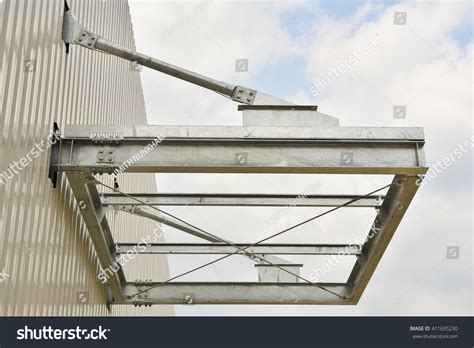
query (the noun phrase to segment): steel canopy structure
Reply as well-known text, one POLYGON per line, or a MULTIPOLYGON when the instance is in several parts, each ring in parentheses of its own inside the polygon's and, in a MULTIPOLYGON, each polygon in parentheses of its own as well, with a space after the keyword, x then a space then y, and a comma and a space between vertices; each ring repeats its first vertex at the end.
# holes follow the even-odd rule
POLYGON ((228 254, 243 249, 251 255, 334 255, 342 253, 357 256, 357 261, 347 283, 343 284, 317 284, 340 294, 343 299, 309 284, 289 282, 227 283, 181 283, 127 282, 122 271, 116 272, 109 280, 112 304, 129 304, 233 303, 356 304, 364 290, 418 188, 422 175, 426 173, 423 150, 424 142, 422 129, 416 128, 275 127, 252 127, 128 126, 67 126, 61 140, 52 150, 51 170, 66 174, 78 202, 83 202, 82 214, 104 269, 112 267, 117 258, 133 248, 135 244, 115 244, 104 213, 108 206, 123 210, 140 207, 149 209, 149 218, 160 218, 158 214, 146 205, 235 206, 283 206, 296 199, 294 195, 248 194, 199 194, 99 193, 94 173, 110 174, 141 148, 158 136, 163 138, 162 143, 144 157, 128 166, 127 173, 153 172, 212 173, 299 173, 326 174, 394 174, 393 182, 385 196, 376 194, 363 197, 355 195, 310 195, 296 206, 337 207, 352 201, 346 208, 371 207, 378 211, 372 229, 376 234, 362 245, 242 244, 231 245, 201 236, 207 243, 152 244, 140 253, 185 254, 228 254), (352 153, 352 163, 341 163, 341 154, 352 153), (246 160, 243 164, 235 159, 235 153, 246 153, 246 160), (100 163, 98 157, 103 153, 110 154, 112 159, 100 163))
POLYGON ((142 305, 165 304, 300 304, 351 305, 357 304, 389 243, 409 206, 427 169, 423 149, 425 140, 422 128, 340 127, 337 119, 318 112, 315 106, 298 106, 251 89, 220 82, 123 48, 87 31, 66 11, 64 19, 63 38, 65 42, 108 53, 174 76, 225 95, 242 104, 238 107, 243 113, 243 126, 130 126, 66 125, 63 134, 55 134, 61 139, 51 150, 50 177, 61 173, 66 175, 77 201, 103 270, 116 268, 119 257, 131 251, 146 254, 198 254, 241 255, 256 263, 259 276, 259 282, 174 282, 175 277, 163 282, 150 280, 129 282, 120 266, 109 276, 110 303, 142 305), (157 206, 285 206, 295 200, 295 195, 217 193, 213 194, 151 193, 123 193, 111 187, 114 193, 100 193, 96 185, 108 186, 96 179, 96 174, 111 174, 120 169, 126 163, 126 173, 187 173, 338 174, 393 175, 393 181, 386 186, 388 192, 384 195, 378 190, 366 195, 311 195, 298 202, 295 206, 332 208, 324 214, 342 208, 374 208, 378 212, 364 244, 359 245, 309 244, 267 244, 276 234, 255 243, 235 243, 211 234, 161 210, 157 206), (153 243, 138 251, 134 243, 115 244, 106 216, 107 208, 114 208, 128 213, 155 220, 203 239, 205 243, 153 243), (353 255, 358 258, 346 283, 313 283, 299 276, 300 264, 295 264, 273 255, 353 255), (139 159, 133 157, 158 137, 161 143, 139 159))

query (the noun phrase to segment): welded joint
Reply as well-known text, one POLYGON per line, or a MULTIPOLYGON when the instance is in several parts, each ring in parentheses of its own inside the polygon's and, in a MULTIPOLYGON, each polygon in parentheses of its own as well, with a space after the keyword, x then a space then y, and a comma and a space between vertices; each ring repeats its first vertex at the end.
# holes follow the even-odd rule
POLYGON ((257 91, 241 86, 236 86, 233 91, 231 98, 232 100, 246 104, 253 104, 257 91))

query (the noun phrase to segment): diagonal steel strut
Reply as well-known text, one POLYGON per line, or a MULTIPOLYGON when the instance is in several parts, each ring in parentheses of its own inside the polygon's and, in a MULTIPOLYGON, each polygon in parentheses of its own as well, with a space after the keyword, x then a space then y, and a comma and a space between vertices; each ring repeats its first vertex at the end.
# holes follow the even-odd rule
POLYGON ((254 105, 292 105, 292 103, 263 93, 246 87, 235 85, 217 80, 145 55, 114 43, 103 38, 98 35, 87 30, 75 17, 69 8, 66 3, 63 23, 62 38, 66 45, 67 53, 71 44, 75 44, 93 50, 101 51, 152 69, 205 88, 227 97, 239 103, 254 105))

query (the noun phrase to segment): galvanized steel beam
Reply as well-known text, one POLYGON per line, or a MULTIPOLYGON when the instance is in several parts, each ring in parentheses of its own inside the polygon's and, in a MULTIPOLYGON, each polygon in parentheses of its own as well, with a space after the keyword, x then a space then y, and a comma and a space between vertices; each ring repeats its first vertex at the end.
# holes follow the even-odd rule
POLYGON ((236 126, 185 126, 139 125, 122 126, 102 125, 66 125, 62 135, 66 138, 77 139, 90 139, 92 135, 104 134, 102 135, 113 134, 119 135, 124 139, 151 139, 160 136, 166 139, 183 139, 194 140, 219 139, 278 140, 292 140, 365 141, 383 141, 396 143, 401 141, 414 142, 424 142, 423 128, 419 127, 267 127, 254 126, 250 127, 236 126))
POLYGON ((125 277, 122 269, 120 265, 116 260, 116 254, 115 244, 105 214, 105 210, 101 205, 100 198, 91 173, 74 172, 76 173, 68 173, 67 176, 69 183, 81 212, 82 217, 85 224, 101 266, 103 270, 107 269, 112 270, 117 266, 119 271, 113 271, 108 279, 108 283, 113 297, 115 301, 121 301, 124 299, 122 291, 122 284, 125 283, 125 277))
POLYGON ((150 172, 211 173, 303 173, 336 174, 422 174, 426 172, 424 156, 422 131, 416 128, 393 130, 370 128, 345 129, 341 127, 335 127, 330 129, 291 127, 286 128, 258 127, 210 127, 206 128, 146 126, 137 127, 90 126, 78 126, 66 129, 66 136, 61 139, 61 145, 56 148, 60 155, 51 157, 57 162, 52 162, 52 170, 63 171, 73 171, 84 170, 111 173, 127 162, 126 172, 150 172), (123 140, 105 146, 91 139, 98 132, 102 134, 111 134, 117 132, 123 140), (165 138, 158 146, 136 161, 130 161, 133 157, 147 146, 154 139, 150 136, 165 138), (100 161, 99 151, 105 149, 113 153, 108 160, 100 161), (351 133, 353 138, 346 138, 351 133))
POLYGON ((360 298, 382 257, 387 247, 416 193, 422 179, 418 176, 408 176, 396 175, 393 181, 394 185, 390 187, 386 197, 368 234, 368 237, 362 248, 362 252, 358 257, 350 276, 348 282, 352 287, 351 298, 356 304, 360 298))
MULTIPOLYGON (((262 244, 248 247, 252 244, 238 243, 232 243, 239 248, 246 248, 245 251, 252 254, 265 255, 335 255, 339 254, 344 255, 359 255, 361 250, 361 245, 341 244, 337 245, 323 244, 262 244)), ((138 254, 228 254, 236 252, 236 247, 221 243, 151 243, 145 245, 136 243, 117 243, 116 248, 118 253, 123 254, 130 252, 138 254)), ((246 253, 243 251, 238 254, 246 253)))
MULTIPOLYGON (((303 194, 299 195, 291 194, 246 194, 230 193, 226 194, 208 193, 127 193, 128 196, 118 193, 102 193, 101 198, 102 206, 139 206, 145 204, 149 205, 170 206, 256 206, 279 207, 287 206, 296 207, 334 207, 339 206, 358 197, 355 195, 309 195, 303 194)), ((366 197, 354 202, 346 207, 371 208, 376 208, 380 207, 385 196, 384 195, 366 197)))
MULTIPOLYGON (((169 283, 149 283, 150 290, 141 294, 141 305, 162 304, 292 304, 347 305, 352 304, 349 299, 344 300, 312 284, 276 283, 199 283, 173 282, 169 283)), ((127 298, 124 302, 116 302, 116 304, 136 304, 137 296, 133 296, 138 292, 147 288, 139 286, 135 283, 126 283, 123 290, 127 298)), ((349 296, 349 290, 345 284, 324 283, 319 285, 342 296, 349 296)))
POLYGON ((67 51, 70 44, 75 44, 93 50, 97 50, 135 63, 191 83, 221 94, 239 103, 255 105, 287 105, 291 103, 246 87, 235 85, 208 77, 140 53, 117 44, 103 38, 96 33, 90 32, 77 20, 69 9, 65 9, 63 20, 62 40, 66 43, 67 51))

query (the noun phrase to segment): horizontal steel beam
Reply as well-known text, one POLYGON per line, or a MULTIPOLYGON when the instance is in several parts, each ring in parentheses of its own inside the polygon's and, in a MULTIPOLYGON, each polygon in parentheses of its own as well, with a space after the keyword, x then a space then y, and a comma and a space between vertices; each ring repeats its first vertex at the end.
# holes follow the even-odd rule
POLYGON ((104 126, 69 126, 66 131, 66 136, 55 150, 59 152, 58 156, 52 156, 56 161, 51 163, 52 170, 63 171, 89 170, 95 172, 111 173, 126 163, 126 172, 156 172, 209 173, 293 173, 346 174, 422 174, 426 172, 423 150, 423 131, 418 128, 354 128, 332 127, 194 127, 133 126, 127 127, 104 126), (103 145, 92 139, 96 133, 104 134, 116 132, 124 139, 115 144, 103 145), (153 136, 164 138, 163 142, 140 158, 136 156, 152 142, 153 136), (111 151, 110 161, 98 159, 100 150, 111 151))
MULTIPOLYGON (((123 290, 127 298, 124 302, 117 301, 113 304, 133 304, 139 301, 143 304, 259 304, 310 304, 333 305, 348 305, 352 304, 351 300, 345 300, 312 284, 275 283, 192 283, 172 282, 159 284, 153 283, 143 286, 132 283, 125 284, 123 290), (152 286, 154 287, 139 297, 134 295, 138 292, 152 286)), ((347 287, 343 284, 318 284, 339 295, 347 297, 349 293, 347 287)))
MULTIPOLYGON (((262 244, 248 247, 251 244, 238 243, 234 243, 235 246, 213 243, 155 243, 146 245, 135 243, 118 243, 116 246, 118 253, 124 254, 130 251, 139 254, 230 254, 236 251, 235 247, 244 248, 246 252, 253 254, 268 255, 266 254, 289 255, 333 255, 337 254, 352 255, 360 255, 361 246, 357 245, 345 245, 303 244, 262 244)), ((238 253, 244 253, 243 251, 238 253)))
POLYGON ((362 141, 366 140, 389 141, 424 141, 424 133, 423 128, 417 127, 260 127, 254 126, 250 127, 234 126, 172 126, 150 125, 116 126, 94 125, 66 125, 63 133, 65 138, 76 139, 90 139, 91 135, 112 133, 119 134, 125 139, 146 139, 160 136, 166 139, 184 139, 195 140, 220 139, 277 140, 281 139, 320 140, 355 140, 362 141))
MULTIPOLYGON (((238 194, 232 193, 226 194, 204 193, 127 193, 127 195, 132 196, 144 203, 137 202, 137 200, 119 193, 104 193, 101 197, 103 207, 104 206, 141 205, 143 204, 165 206, 257 206, 280 207, 284 206, 293 207, 332 207, 339 206, 358 197, 355 195, 322 195, 268 194, 238 194)), ((380 207, 385 196, 371 196, 360 199, 347 207, 355 207, 376 208, 380 207)))

